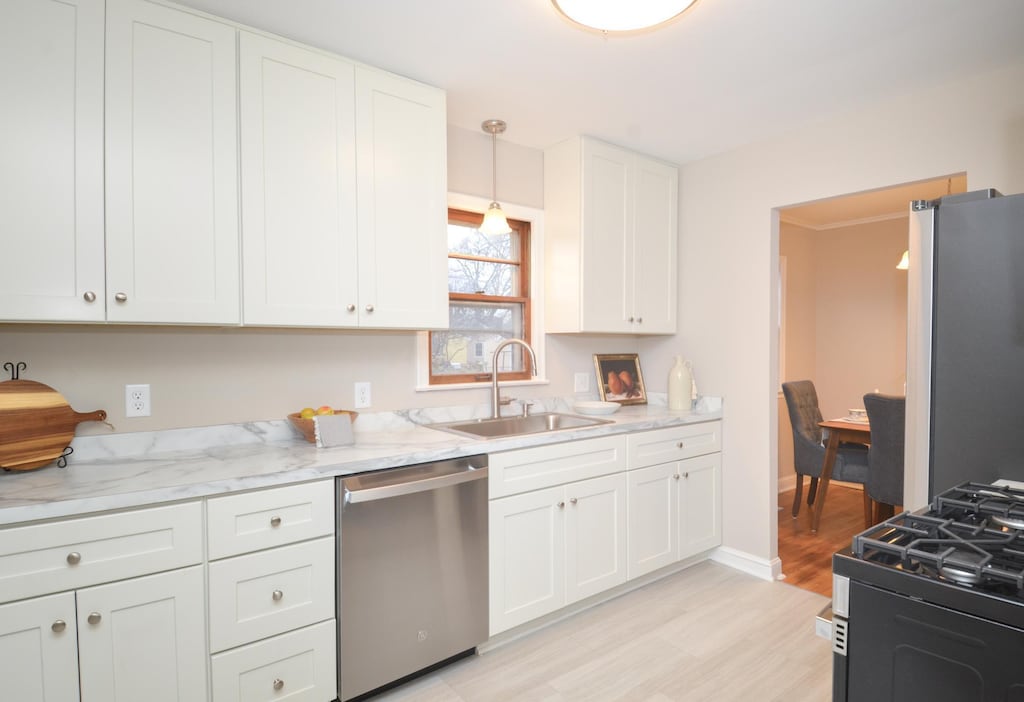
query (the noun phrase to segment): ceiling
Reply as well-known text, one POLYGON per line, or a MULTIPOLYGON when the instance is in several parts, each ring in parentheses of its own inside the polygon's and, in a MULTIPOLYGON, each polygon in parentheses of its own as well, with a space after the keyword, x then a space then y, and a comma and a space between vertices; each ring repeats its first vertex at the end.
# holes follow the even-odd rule
POLYGON ((1024 57, 1024 1, 1004 0, 699 0, 690 10, 660 29, 626 36, 607 36, 581 29, 558 14, 550 0, 179 0, 183 4, 344 55, 446 89, 449 124, 477 131, 485 118, 503 118, 510 125, 502 138, 539 150, 577 134, 588 134, 680 164, 785 133, 857 105, 1024 57))

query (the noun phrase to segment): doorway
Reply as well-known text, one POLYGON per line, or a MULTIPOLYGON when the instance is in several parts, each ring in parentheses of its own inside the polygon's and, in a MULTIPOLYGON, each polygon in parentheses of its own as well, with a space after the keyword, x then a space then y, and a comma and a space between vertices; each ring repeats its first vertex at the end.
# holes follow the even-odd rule
POLYGON ((780 383, 790 380, 810 379, 815 385, 824 419, 842 417, 863 406, 863 395, 874 391, 902 396, 906 388, 907 272, 896 268, 907 248, 910 201, 935 198, 966 190, 966 175, 957 175, 831 198, 780 209, 779 238, 780 288, 779 292, 778 493, 778 551, 786 581, 830 596, 831 553, 850 544, 853 536, 864 529, 862 486, 832 482, 817 534, 810 531, 810 508, 804 503, 797 518, 790 517, 796 477, 793 469, 792 432, 780 383))

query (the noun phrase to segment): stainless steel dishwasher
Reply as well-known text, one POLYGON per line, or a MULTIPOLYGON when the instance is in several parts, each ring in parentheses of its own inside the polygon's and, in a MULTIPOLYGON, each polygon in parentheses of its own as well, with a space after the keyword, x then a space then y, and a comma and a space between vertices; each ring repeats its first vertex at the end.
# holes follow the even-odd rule
POLYGON ((340 620, 339 692, 341 700, 348 700, 475 650, 488 636, 488 550, 487 457, 483 455, 442 462, 422 464, 338 479, 338 511, 340 521, 338 570, 338 609, 340 620))

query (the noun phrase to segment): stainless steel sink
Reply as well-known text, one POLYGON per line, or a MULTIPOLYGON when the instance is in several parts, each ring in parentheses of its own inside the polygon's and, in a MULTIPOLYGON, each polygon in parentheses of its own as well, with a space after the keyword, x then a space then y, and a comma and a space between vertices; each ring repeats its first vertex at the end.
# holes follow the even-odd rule
POLYGON ((558 413, 542 413, 523 417, 489 418, 447 423, 426 425, 432 428, 475 438, 496 438, 539 433, 609 424, 612 420, 558 413))

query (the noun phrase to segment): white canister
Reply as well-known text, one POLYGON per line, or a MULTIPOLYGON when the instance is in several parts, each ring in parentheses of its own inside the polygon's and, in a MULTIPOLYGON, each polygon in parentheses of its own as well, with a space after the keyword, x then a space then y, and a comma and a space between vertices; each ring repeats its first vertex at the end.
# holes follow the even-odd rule
POLYGON ((689 361, 684 360, 681 355, 677 355, 668 376, 668 410, 679 411, 691 409, 691 398, 693 383, 691 365, 689 361))

